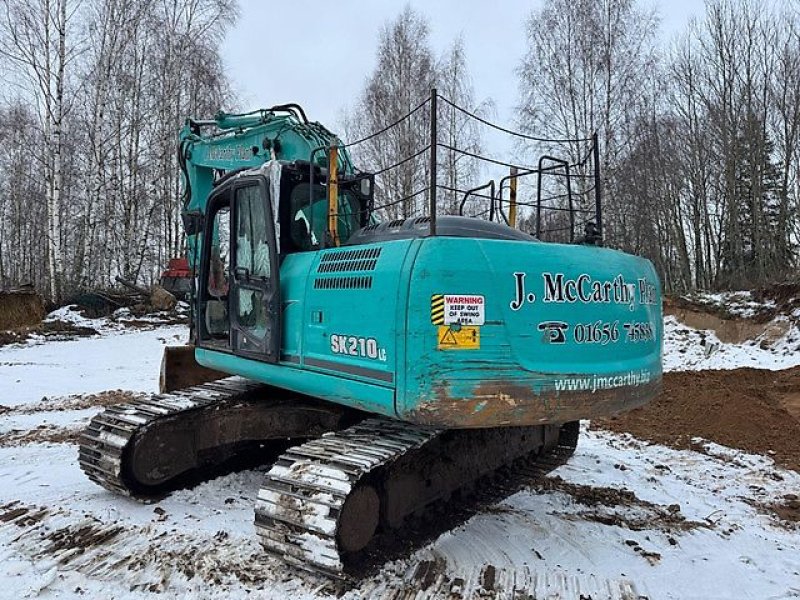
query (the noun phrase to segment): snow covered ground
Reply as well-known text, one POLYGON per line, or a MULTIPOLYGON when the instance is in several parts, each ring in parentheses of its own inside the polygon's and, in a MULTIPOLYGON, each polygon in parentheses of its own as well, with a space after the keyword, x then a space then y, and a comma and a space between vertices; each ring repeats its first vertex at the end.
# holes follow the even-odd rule
POLYGON ((60 309, 48 315, 48 319, 55 319, 98 330, 99 336, 65 341, 45 341, 35 337, 25 343, 0 348, 0 405, 15 406, 34 403, 45 397, 93 393, 118 389, 139 392, 156 392, 163 349, 164 345, 181 345, 189 338, 187 326, 177 325, 141 330, 127 330, 119 322, 106 319, 87 319, 70 309, 60 309))
MULTIPOLYGON (((349 598, 394 596, 447 597, 461 593, 469 597, 685 599, 800 598, 800 531, 777 519, 763 507, 800 491, 800 475, 777 467, 770 459, 707 443, 707 454, 674 450, 603 431, 586 430, 574 458, 552 474, 545 489, 520 491, 406 558, 388 563, 345 595, 349 598)), ((113 495, 88 481, 79 470, 73 433, 98 411, 91 398, 74 396, 116 389, 145 392, 155 390, 162 345, 183 342, 186 328, 174 326, 148 331, 127 331, 94 322, 101 335, 74 341, 35 343, 0 348, 0 406, 0 454, 0 598, 97 598, 125 600, 143 598, 315 598, 333 595, 327 582, 291 571, 259 550, 253 527, 253 503, 263 472, 257 469, 229 475, 174 494, 157 504, 143 504, 113 495)), ((780 350, 721 345, 708 353, 708 336, 667 322, 665 358, 667 368, 779 368, 800 363, 798 357, 780 350)))
POLYGON ((725 369, 732 369, 745 367, 775 370, 788 368, 800 365, 800 330, 797 320, 790 321, 784 316, 777 317, 776 321, 785 321, 789 327, 787 333, 774 340, 767 340, 759 338, 740 344, 725 344, 711 330, 697 330, 680 323, 673 315, 664 318, 664 362, 663 366, 665 371, 725 369))
POLYGON ((744 318, 749 318, 774 309, 778 306, 773 299, 755 300, 753 292, 746 290, 740 291, 718 292, 717 293, 699 292, 685 297, 688 301, 714 309, 719 309, 731 315, 744 318))

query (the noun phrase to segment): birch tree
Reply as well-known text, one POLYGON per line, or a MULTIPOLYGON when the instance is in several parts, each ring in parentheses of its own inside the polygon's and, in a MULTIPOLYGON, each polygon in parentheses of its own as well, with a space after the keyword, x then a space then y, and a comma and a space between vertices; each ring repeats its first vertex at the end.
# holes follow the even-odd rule
MULTIPOLYGON (((492 113, 494 106, 490 99, 476 102, 467 60, 463 37, 459 36, 452 44, 439 61, 436 72, 437 89, 442 97, 474 114, 485 117, 492 113)), ((459 151, 443 148, 439 152, 438 158, 440 171, 438 181, 443 186, 438 193, 442 212, 446 214, 457 214, 465 191, 475 187, 483 167, 479 160, 459 151)), ((438 132, 440 141, 448 146, 474 154, 482 154, 482 132, 480 123, 447 103, 441 102, 439 108, 438 132)))
MULTIPOLYGON (((348 117, 347 132, 351 139, 364 137, 400 120, 428 98, 435 81, 435 60, 430 44, 429 23, 407 4, 403 11, 394 19, 383 27, 379 36, 376 66, 367 79, 359 101, 353 113, 348 117)), ((377 181, 376 205, 386 205, 385 212, 389 218, 407 217, 424 210, 425 188, 429 179, 429 169, 426 154, 410 159, 429 145, 429 113, 427 107, 383 134, 352 150, 360 167, 373 172, 382 172, 377 181), (409 159, 405 164, 389 168, 405 159, 409 159)))
POLYGON ((14 98, 6 111, 0 102, 0 121, 11 140, 24 135, 34 183, 24 186, 20 183, 27 175, 14 151, 0 153, 0 277, 8 285, 29 277, 54 300, 79 290, 110 286, 117 274, 151 284, 169 257, 181 254, 183 239, 179 226, 180 198, 176 157, 177 131, 188 116, 210 117, 220 109, 234 109, 219 51, 221 39, 238 14, 234 0, 47 0, 0 0, 0 64, 12 78, 14 98), (41 224, 40 229, 16 222, 21 204, 26 206, 29 219, 41 224), (27 234, 32 240, 21 254, 7 250, 12 244, 16 249, 27 234), (15 108, 28 105, 32 112, 15 108))
MULTIPOLYGON (((770 5, 752 0, 709 0, 705 13, 672 48, 657 51, 653 45, 654 16, 629 0, 577 1, 551 0, 531 16, 528 26, 529 49, 520 69, 522 99, 519 121, 533 133, 547 137, 584 137, 593 130, 599 130, 603 157, 605 243, 652 258, 667 289, 678 291, 696 288, 746 288, 793 276, 798 261, 798 160, 800 108, 798 10, 787 4, 770 5)), ((575 159, 580 155, 568 143, 554 149, 575 159)))
MULTIPOLYGON (((435 87, 441 96, 470 111, 481 113, 491 110, 491 101, 475 102, 463 41, 458 37, 438 61, 431 47, 429 22, 408 6, 382 29, 378 45, 376 66, 368 77, 358 103, 347 119, 346 129, 349 139, 362 138, 399 120, 430 97, 431 89, 435 87)), ((395 168, 390 167, 421 152, 430 145, 430 106, 424 106, 416 114, 385 133, 352 150, 357 163, 366 170, 381 173, 377 179, 377 204, 385 206, 384 215, 391 219, 427 214, 429 210, 430 158, 427 152, 395 168)), ((472 187, 481 166, 465 154, 441 148, 437 162, 438 200, 439 210, 444 213, 455 213, 463 191, 472 187)), ((481 136, 475 122, 440 100, 438 110, 438 143, 475 153, 481 146, 481 136)))
POLYGON ((64 274, 65 255, 62 240, 62 195, 64 155, 63 128, 71 104, 67 88, 68 69, 80 50, 72 44, 73 22, 76 6, 68 0, 2 0, 4 28, 0 38, 0 53, 17 73, 27 95, 36 99, 39 121, 45 141, 43 163, 46 186, 47 246, 47 258, 50 300, 56 301, 60 298, 64 274))

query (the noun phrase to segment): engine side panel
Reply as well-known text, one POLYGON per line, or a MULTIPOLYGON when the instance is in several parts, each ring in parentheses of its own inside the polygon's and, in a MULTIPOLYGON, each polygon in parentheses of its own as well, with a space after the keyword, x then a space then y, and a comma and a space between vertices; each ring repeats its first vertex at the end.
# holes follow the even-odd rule
POLYGON ((660 389, 662 341, 661 295, 658 277, 648 260, 597 247, 494 240, 437 237, 423 240, 411 276, 407 321, 406 375, 397 397, 397 414, 407 421, 450 427, 476 427, 557 423, 618 413, 649 401, 660 389))
POLYGON ((396 370, 402 369, 403 363, 398 357, 404 340, 404 320, 397 320, 403 283, 408 281, 411 266, 410 249, 418 244, 411 240, 397 241, 327 249, 317 253, 305 284, 301 363, 307 369, 394 389, 396 384, 396 370))
POLYGON ((281 266, 282 326, 280 363, 274 365, 220 351, 199 348, 196 352, 197 362, 204 366, 249 378, 362 410, 387 416, 395 416, 395 391, 399 370, 405 369, 402 354, 405 337, 405 297, 415 249, 420 246, 418 240, 397 241, 290 254, 286 256, 281 266))

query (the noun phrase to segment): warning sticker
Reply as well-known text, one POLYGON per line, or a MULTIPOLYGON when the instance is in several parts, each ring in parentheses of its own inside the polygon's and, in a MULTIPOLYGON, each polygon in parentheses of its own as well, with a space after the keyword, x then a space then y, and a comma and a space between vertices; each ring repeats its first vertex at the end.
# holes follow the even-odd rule
POLYGON ((458 324, 463 325, 483 325, 485 321, 485 300, 483 295, 436 294, 431 296, 431 319, 433 324, 442 325, 458 324))
POLYGON ((462 327, 458 330, 454 330, 447 326, 438 326, 438 350, 467 350, 480 348, 480 327, 462 327))

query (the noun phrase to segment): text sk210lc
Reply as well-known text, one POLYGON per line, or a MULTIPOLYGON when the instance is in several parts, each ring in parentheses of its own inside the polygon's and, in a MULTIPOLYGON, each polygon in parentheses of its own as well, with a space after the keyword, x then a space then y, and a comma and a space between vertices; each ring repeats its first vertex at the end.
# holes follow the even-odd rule
POLYGON ((108 408, 92 420, 80 439, 80 465, 88 476, 106 489, 141 499, 158 497, 195 475, 274 443, 281 450, 255 499, 255 526, 264 548, 294 565, 335 576, 343 574, 376 535, 400 527, 406 519, 493 472, 532 457, 569 458, 578 440, 578 420, 612 415, 647 403, 661 388, 661 286, 649 261, 594 244, 547 243, 504 223, 470 217, 437 215, 434 193, 427 215, 379 223, 374 205, 375 177, 356 170, 342 142, 320 124, 308 121, 299 105, 283 105, 242 115, 219 115, 211 121, 188 120, 180 138, 180 159, 185 183, 185 225, 189 260, 195 269, 191 345, 166 351, 160 395, 108 408))

